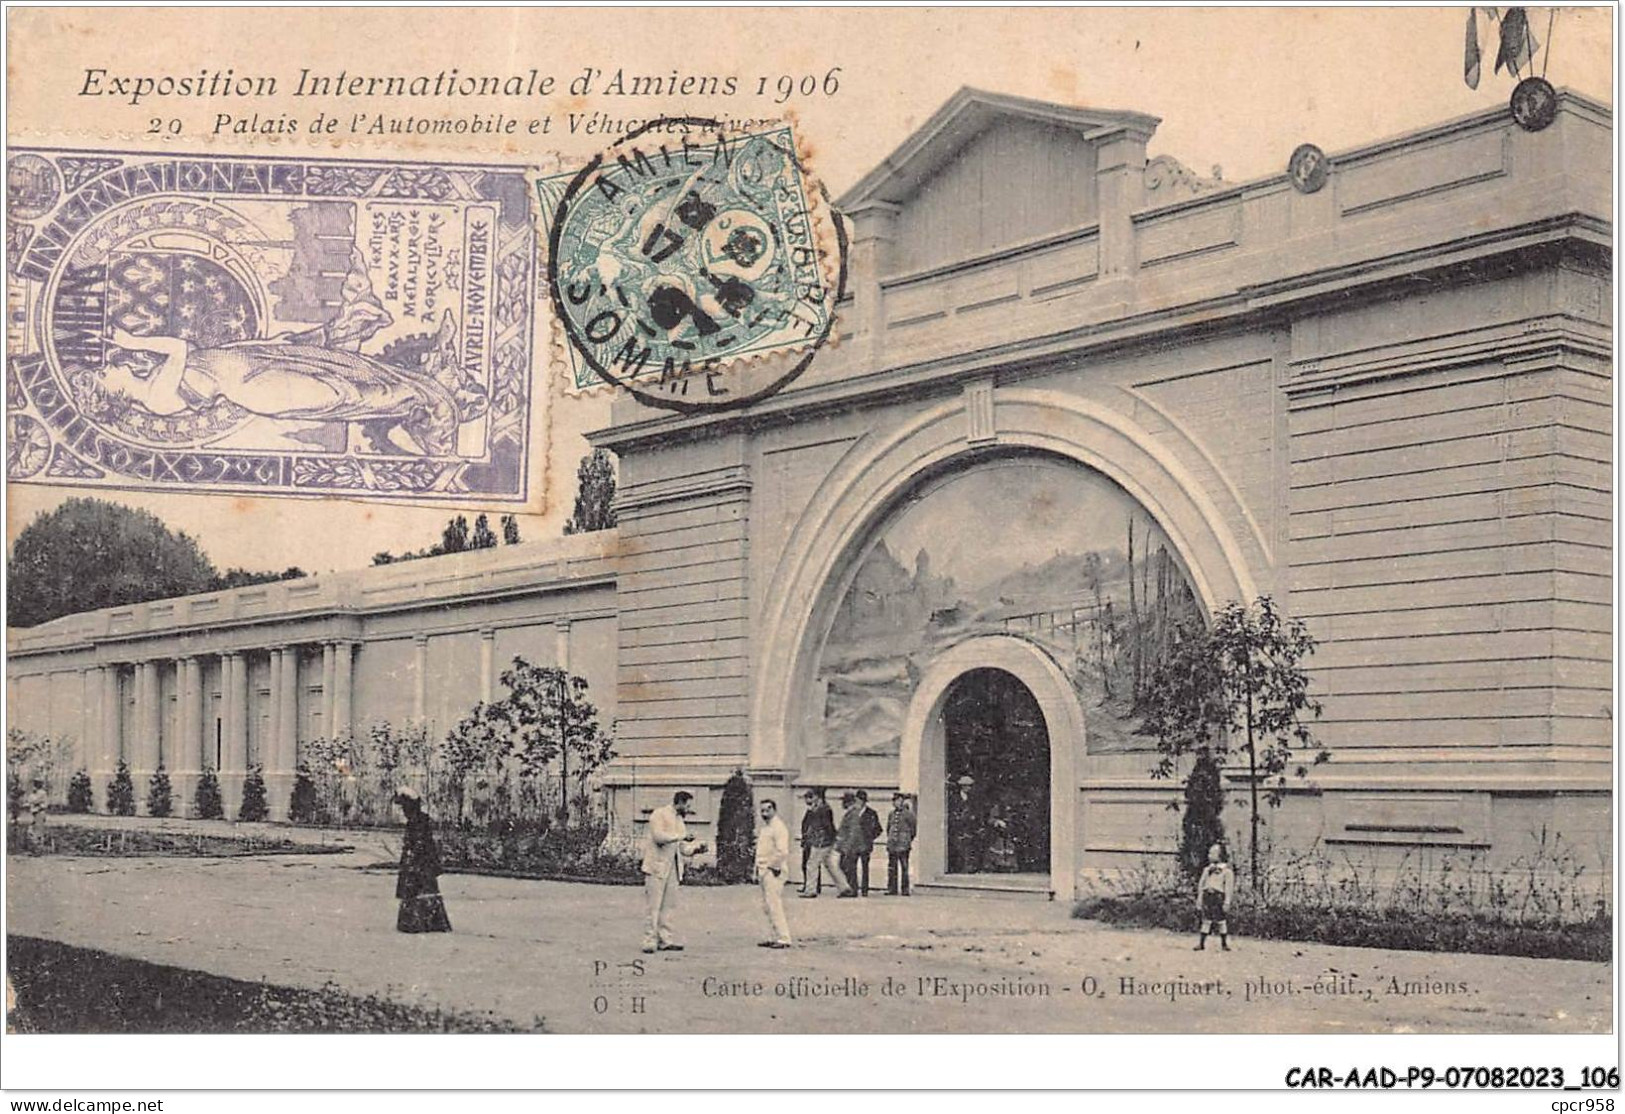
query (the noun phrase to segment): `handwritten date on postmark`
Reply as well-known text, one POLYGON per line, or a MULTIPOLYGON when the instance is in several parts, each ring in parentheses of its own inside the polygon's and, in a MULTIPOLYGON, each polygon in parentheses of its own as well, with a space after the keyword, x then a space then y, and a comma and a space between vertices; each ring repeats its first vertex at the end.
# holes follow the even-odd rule
POLYGON ((518 167, 12 148, 8 160, 7 477, 11 481, 112 488, 444 500, 472 494, 500 502, 525 500, 537 247, 525 172, 518 167))

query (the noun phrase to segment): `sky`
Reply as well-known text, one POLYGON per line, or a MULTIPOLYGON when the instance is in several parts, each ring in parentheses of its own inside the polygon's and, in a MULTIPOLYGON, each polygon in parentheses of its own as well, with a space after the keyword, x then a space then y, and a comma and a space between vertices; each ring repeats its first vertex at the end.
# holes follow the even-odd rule
MULTIPOLYGON (((334 35, 330 14, 315 9, 241 10, 215 8, 175 13, 188 22, 181 39, 145 32, 138 9, 103 13, 75 24, 72 9, 11 13, 9 92, 11 137, 83 139, 90 126, 137 137, 152 109, 87 103, 76 96, 76 75, 93 65, 139 72, 161 66, 223 65, 387 72, 396 67, 537 68, 567 76, 589 64, 639 71, 750 75, 762 70, 824 75, 839 65, 839 94, 789 101, 815 169, 836 196, 881 161, 962 85, 1085 106, 1143 111, 1163 118, 1148 153, 1174 155, 1202 175, 1219 166, 1229 182, 1277 173, 1297 144, 1311 141, 1331 153, 1507 102, 1513 82, 1493 72, 1493 35, 1478 91, 1461 80, 1465 8, 1331 9, 636 9, 617 15, 567 10, 345 11, 345 35, 334 35)), ((501 507, 408 508, 386 503, 107 492, 106 497, 150 510, 195 536, 220 567, 334 569, 366 565, 374 551, 416 549, 434 541, 449 514, 501 507)), ((608 423, 607 393, 565 394, 548 366, 537 365, 535 383, 554 386, 538 415, 534 450, 549 461, 544 493, 520 520, 527 541, 558 535, 568 515, 585 431, 608 423)), ((1547 77, 1611 103, 1612 11, 1564 8, 1555 21, 1547 77)), ((706 114, 718 106, 683 98, 633 105, 600 97, 574 101, 561 95, 545 103, 547 109, 706 114)), ((38 513, 81 491, 9 485, 8 540, 38 513)), ((580 162, 603 141, 561 136, 545 152, 528 146, 509 155, 580 162)), ((189 134, 207 126, 218 104, 163 105, 183 118, 189 134)), ((1549 8, 1529 9, 1537 38, 1546 44, 1549 8)), ((258 106, 263 113, 310 109, 292 101, 258 106)), ((490 103, 486 108, 535 113, 537 105, 490 103)), ((209 140, 210 149, 232 150, 255 141, 209 140)))

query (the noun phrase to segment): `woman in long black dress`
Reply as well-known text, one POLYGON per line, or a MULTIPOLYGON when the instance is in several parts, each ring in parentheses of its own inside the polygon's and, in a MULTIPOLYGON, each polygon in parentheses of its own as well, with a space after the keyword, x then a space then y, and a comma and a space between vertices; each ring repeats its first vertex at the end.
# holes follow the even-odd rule
POLYGON ((448 932, 452 929, 438 886, 441 864, 429 819, 424 812, 419 794, 410 788, 402 788, 396 795, 395 802, 402 810, 406 818, 397 886, 397 896, 400 902, 397 924, 398 931, 410 933, 448 932))

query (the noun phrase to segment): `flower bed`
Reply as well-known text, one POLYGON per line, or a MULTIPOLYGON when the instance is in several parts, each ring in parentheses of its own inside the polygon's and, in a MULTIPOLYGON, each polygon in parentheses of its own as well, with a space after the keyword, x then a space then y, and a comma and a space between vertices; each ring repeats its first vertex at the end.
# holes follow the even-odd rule
MULTIPOLYGON (((1394 909, 1362 910, 1350 908, 1279 905, 1258 907, 1239 897, 1228 918, 1230 931, 1237 936, 1392 949, 1586 960, 1608 963, 1612 953, 1612 918, 1605 913, 1581 923, 1556 922, 1510 923, 1464 913, 1446 914, 1394 909)), ((1073 916, 1122 926, 1160 928, 1195 934, 1200 918, 1189 894, 1181 891, 1160 894, 1108 895, 1083 898, 1074 905, 1073 916)))
MULTIPOLYGON (((1227 922, 1234 935, 1408 950, 1611 961, 1613 932, 1607 878, 1594 876, 1562 838, 1543 829, 1530 833, 1524 852, 1502 866, 1490 867, 1481 854, 1409 852, 1386 873, 1346 856, 1336 860, 1318 845, 1296 854, 1265 847, 1259 894, 1239 884, 1227 922)), ((1100 891, 1076 902, 1072 916, 1128 926, 1164 928, 1194 934, 1199 922, 1192 882, 1173 863, 1145 861, 1100 891)))
MULTIPOLYGON (((138 829, 91 828, 52 822, 45 830, 45 845, 38 853, 60 855, 118 857, 230 857, 254 855, 324 854, 347 853, 354 849, 346 845, 301 843, 282 838, 138 829)), ((12 854, 28 853, 24 841, 15 837, 7 844, 12 854)))

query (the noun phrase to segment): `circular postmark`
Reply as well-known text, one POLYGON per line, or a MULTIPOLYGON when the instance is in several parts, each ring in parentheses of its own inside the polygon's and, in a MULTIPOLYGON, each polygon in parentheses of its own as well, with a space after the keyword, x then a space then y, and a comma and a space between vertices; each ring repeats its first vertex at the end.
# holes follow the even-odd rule
POLYGON ((1519 82, 1511 95, 1510 108, 1514 121, 1524 130, 1532 132, 1543 130, 1554 121, 1558 106, 1557 93, 1551 84, 1541 77, 1528 77, 1519 82))
POLYGON ((7 163, 7 214, 14 220, 31 220, 43 216, 53 208, 61 194, 61 179, 55 167, 44 157, 29 152, 11 156, 7 163))
POLYGON ((1330 169, 1327 157, 1319 147, 1309 142, 1296 147, 1289 159, 1288 174, 1292 184, 1298 191, 1307 194, 1318 192, 1326 183, 1330 169))
POLYGON ((579 386, 596 379, 621 387, 650 406, 686 413, 738 410, 781 390, 803 373, 830 336, 846 280, 846 237, 839 221, 828 214, 828 197, 802 164, 789 123, 731 135, 715 120, 684 117, 656 120, 630 132, 576 173, 539 183, 548 231, 547 278, 557 327, 563 334, 579 386))

